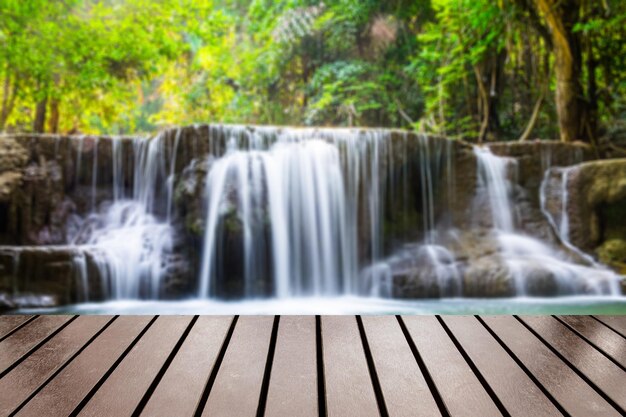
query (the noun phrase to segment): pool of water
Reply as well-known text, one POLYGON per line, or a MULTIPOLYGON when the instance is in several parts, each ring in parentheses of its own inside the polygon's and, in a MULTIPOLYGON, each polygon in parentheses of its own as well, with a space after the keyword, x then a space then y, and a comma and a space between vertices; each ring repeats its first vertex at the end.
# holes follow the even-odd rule
POLYGON ((305 298, 249 300, 239 302, 191 299, 183 301, 138 301, 134 300, 79 304, 50 309, 25 309, 18 312, 24 314, 141 314, 167 315, 190 314, 233 315, 276 314, 286 315, 295 314, 311 315, 316 314, 445 314, 471 315, 476 314, 528 314, 626 314, 626 297, 602 296, 578 296, 551 298, 522 297, 501 299, 473 299, 455 298, 431 300, 394 300, 375 298, 347 297, 321 298, 305 298))

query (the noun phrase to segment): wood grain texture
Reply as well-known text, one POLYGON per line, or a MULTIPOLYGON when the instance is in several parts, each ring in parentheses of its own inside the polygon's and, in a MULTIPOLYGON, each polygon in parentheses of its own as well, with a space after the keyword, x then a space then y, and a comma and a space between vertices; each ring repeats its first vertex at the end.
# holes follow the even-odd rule
POLYGON ((80 412, 78 416, 101 417, 107 417, 130 416, 139 404, 150 385, 163 366, 168 357, 192 320, 191 316, 160 316, 143 336, 80 412))
POLYGON ((430 374, 440 394, 448 412, 453 416, 498 416, 502 415, 482 385, 436 318, 432 316, 403 316, 402 319, 430 374))
POLYGON ((64 316, 41 316, 32 321, 8 337, 0 343, 0 374, 4 372, 14 363, 20 359, 40 343, 55 332, 64 325, 74 318, 74 316, 64 316))
POLYGON ((536 332, 541 338, 552 346, 567 361, 583 374, 607 396, 620 407, 623 413, 626 408, 626 388, 622 384, 626 375, 624 371, 599 352, 587 342, 581 338, 560 322, 552 317, 548 316, 523 316, 519 318, 536 332))
POLYGON ((202 414, 206 417, 222 417, 231 416, 236 417, 255 416, 258 406, 270 342, 274 318, 273 316, 241 316, 237 323, 222 363, 202 414))
POLYGON ((152 316, 122 316, 117 319, 92 343, 76 358, 67 366, 30 401, 18 412, 17 416, 42 417, 65 417, 69 416, 137 337, 152 320, 152 316))
POLYGON ((378 406, 356 320, 355 316, 323 316, 321 319, 325 383, 327 414, 332 417, 356 417, 379 416, 378 406))
POLYGON ((0 344, 0 364, 3 359, 6 371, 0 374, 0 416, 53 417, 78 416, 141 416, 160 417, 224 416, 313 417, 324 411, 327 416, 481 416, 557 416, 563 413, 573 417, 622 416, 626 407, 626 372, 622 366, 626 341, 616 330, 626 325, 626 316, 601 317, 607 324, 591 316, 497 316, 493 317, 431 316, 363 316, 323 316, 318 320, 312 316, 246 316, 235 318, 228 316, 39 316, 17 319, 0 316, 0 329, 10 332, 0 344))
POLYGON ((52 375, 59 368, 64 364, 111 320, 112 316, 81 316, 72 322, 32 354, 0 380, 0 415, 8 415, 12 412, 52 375))
POLYGON ((589 417, 596 416, 616 416, 621 415, 597 393, 566 364, 552 352, 514 317, 510 316, 485 316, 483 320, 537 379, 542 385, 571 416, 589 417))
MULTIPOLYGON (((626 341, 618 334, 592 318, 588 316, 558 316, 559 319, 575 330, 623 367, 626 368, 626 341)), ((626 320, 625 315, 622 320, 626 320)))
POLYGON ((141 414, 150 417, 193 416, 226 337, 228 331, 233 319, 233 316, 200 316, 195 324, 146 405, 141 414))
POLYGON ((553 404, 489 333, 477 319, 472 316, 441 316, 444 321, 491 388, 495 393, 511 416, 557 416, 561 414, 553 404))
POLYGON ((626 316, 613 316, 602 315, 598 316, 593 316, 597 319, 611 328, 623 337, 626 338, 626 320, 623 318, 626 316))
POLYGON ((279 417, 289 417, 293 416, 312 417, 318 416, 316 333, 316 324, 314 316, 283 316, 280 321, 265 411, 266 416, 279 417))
POLYGON ((363 324, 387 409, 391 416, 441 416, 437 405, 395 316, 362 316, 363 324))
POLYGON ((4 338, 8 334, 15 329, 21 325, 22 325, 34 317, 30 315, 10 315, 8 316, 1 316, 0 325, 0 339, 4 338))

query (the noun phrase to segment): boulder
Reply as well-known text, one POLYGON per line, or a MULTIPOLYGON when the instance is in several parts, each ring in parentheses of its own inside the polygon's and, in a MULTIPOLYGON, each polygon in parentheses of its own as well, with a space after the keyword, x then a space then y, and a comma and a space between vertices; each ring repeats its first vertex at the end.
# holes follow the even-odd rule
POLYGON ((514 279, 509 268, 500 256, 495 255, 477 259, 470 262, 464 270, 463 279, 463 295, 466 297, 510 297, 516 295, 516 289, 514 279))
POLYGON ((434 245, 406 245, 402 250, 384 262, 367 269, 364 274, 372 287, 377 288, 380 295, 391 295, 397 298, 434 298, 459 295, 461 291, 461 278, 454 257, 445 247, 434 245), (390 292, 386 289, 391 284, 390 292))

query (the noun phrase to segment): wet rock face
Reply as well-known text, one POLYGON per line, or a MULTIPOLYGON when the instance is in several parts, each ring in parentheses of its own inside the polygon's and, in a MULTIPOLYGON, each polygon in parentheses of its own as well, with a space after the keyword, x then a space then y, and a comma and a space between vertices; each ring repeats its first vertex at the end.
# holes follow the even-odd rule
POLYGON ((23 171, 23 184, 16 197, 16 205, 15 209, 20 211, 17 219, 16 230, 22 230, 21 243, 26 244, 44 245, 65 243, 66 238, 66 222, 67 218, 74 208, 72 201, 65 195, 61 168, 56 161, 51 161, 41 165, 29 164, 23 171))
POLYGON ((16 228, 13 219, 16 213, 16 199, 17 193, 21 187, 24 174, 23 170, 28 160, 28 153, 26 149, 17 142, 14 138, 5 136, 0 136, 0 243, 6 240, 10 239, 10 234, 14 232, 16 228))
POLYGON ((0 248, 0 293, 8 294, 13 298, 29 295, 37 295, 53 297, 59 304, 67 304, 81 299, 80 291, 81 283, 77 281, 76 265, 74 261, 75 252, 73 248, 55 247, 15 247, 13 248, 0 248))
MULTIPOLYGON (((113 181, 112 155, 114 150, 113 139, 106 137, 76 137, 49 135, 22 135, 0 136, 0 244, 35 245, 57 245, 66 243, 66 222, 71 214, 84 214, 100 202, 110 198, 113 181)), ((126 153, 128 161, 124 161, 122 178, 118 181, 130 188, 132 184, 133 166, 133 140, 129 138, 116 139, 121 153, 126 153)))
POLYGON ((528 142, 508 142, 489 144, 489 148, 495 155, 515 158, 516 164, 515 181, 516 185, 514 199, 519 228, 533 236, 545 241, 557 243, 554 234, 541 210, 541 186, 544 180, 546 171, 552 167, 567 167, 595 158, 592 148, 588 145, 583 143, 565 143, 553 141, 530 141, 528 142))
POLYGON ((178 253, 174 253, 168 256, 168 259, 164 260, 165 264, 167 265, 166 270, 162 279, 160 299, 180 299, 181 297, 188 296, 193 293, 196 289, 194 277, 196 272, 189 261, 191 254, 186 254, 184 249, 180 248, 178 253))
POLYGON ((489 144, 489 148, 495 155, 502 156, 512 157, 516 159, 518 167, 518 175, 519 183, 523 188, 531 191, 538 199, 538 193, 534 193, 541 185, 546 170, 552 167, 563 167, 577 164, 594 159, 593 149, 588 145, 580 142, 574 144, 552 141, 531 141, 529 142, 505 142, 489 144))
MULTIPOLYGON (((587 252, 593 252, 607 240, 616 239, 626 239, 626 159, 616 159, 587 162, 570 168, 565 171, 567 184, 566 189, 567 193, 565 202, 568 228, 568 236, 571 243, 587 252)), ((563 182, 563 172, 552 171, 550 180, 553 193, 559 192, 563 182)), ((547 207, 555 218, 561 218, 563 204, 554 203, 547 207)))
POLYGON ((371 268, 365 271, 366 281, 370 281, 370 285, 383 284, 391 289, 380 295, 392 296, 396 298, 435 298, 460 295, 461 287, 461 279, 455 259, 446 248, 435 245, 417 245, 411 244, 405 246, 402 250, 387 261, 383 269, 371 268))
POLYGON ((388 260, 389 270, 388 274, 392 288, 391 294, 397 298, 430 298, 462 296, 467 297, 506 297, 515 295, 514 277, 501 255, 499 245, 494 235, 485 229, 476 229, 475 233, 459 231, 451 237, 444 239, 445 245, 409 245, 388 260))
POLYGON ((5 172, 22 168, 28 160, 28 152, 16 139, 10 136, 0 136, 0 172, 5 172))
POLYGON ((208 158, 194 159, 182 172, 176 180, 176 184, 174 194, 175 203, 180 217, 184 219, 183 226, 188 234, 198 237, 202 237, 204 233, 205 214, 204 199, 206 183, 206 176, 214 160, 213 158, 209 157, 208 158))

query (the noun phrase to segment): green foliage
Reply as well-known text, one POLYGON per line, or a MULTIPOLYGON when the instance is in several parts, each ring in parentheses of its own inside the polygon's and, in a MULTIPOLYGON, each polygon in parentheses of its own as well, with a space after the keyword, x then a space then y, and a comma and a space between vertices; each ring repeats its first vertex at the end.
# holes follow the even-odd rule
POLYGON ((464 136, 477 136, 479 121, 472 118, 472 109, 462 107, 476 94, 473 80, 475 76, 472 69, 503 48, 506 15, 495 2, 480 2, 468 0, 433 0, 432 4, 435 14, 435 19, 427 23, 418 37, 420 49, 409 67, 423 89, 425 96, 426 117, 423 122, 424 127, 440 133, 454 134, 464 136))
MULTIPOLYGON (((538 99, 542 99, 534 134, 545 138, 558 136, 554 100, 554 60, 542 15, 536 11, 531 0, 329 0, 324 2, 308 0, 0 0, 0 130, 31 130, 36 126, 37 108, 46 109, 44 131, 121 133, 147 131, 176 124, 214 122, 411 127, 462 137, 517 138, 525 128, 538 99)), ((581 82, 587 86, 585 99, 597 106, 599 124, 608 132, 626 118, 626 44, 625 40, 626 6, 618 0, 581 1, 580 18, 573 30, 584 48, 584 60, 597 63, 583 68, 581 82)))

